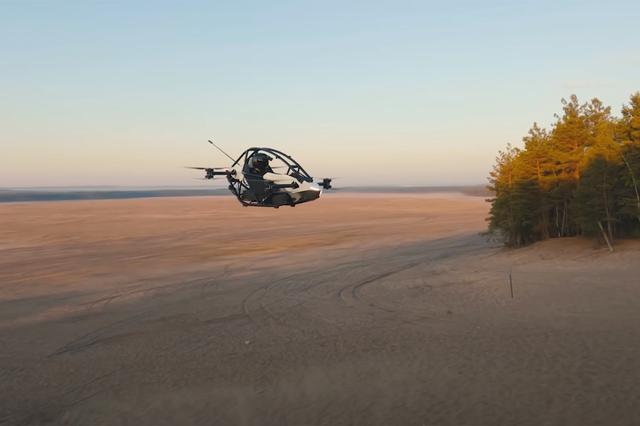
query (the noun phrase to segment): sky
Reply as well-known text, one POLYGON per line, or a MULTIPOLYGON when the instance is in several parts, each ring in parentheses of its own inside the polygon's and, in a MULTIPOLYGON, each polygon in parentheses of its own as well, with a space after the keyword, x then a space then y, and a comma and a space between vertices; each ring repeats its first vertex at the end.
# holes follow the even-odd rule
POLYGON ((287 1, 0 1, 0 7, 0 187, 104 185, 143 186, 176 186, 208 184, 193 179, 199 175, 181 166, 228 166, 228 160, 205 142, 210 137, 235 157, 250 146, 268 146, 288 152, 316 177, 333 176, 343 185, 460 185, 485 183, 497 152, 508 143, 518 145, 534 121, 550 127, 561 108, 560 99, 575 93, 584 101, 596 96, 618 112, 633 92, 640 90, 640 1, 348 1, 297 2, 287 1))

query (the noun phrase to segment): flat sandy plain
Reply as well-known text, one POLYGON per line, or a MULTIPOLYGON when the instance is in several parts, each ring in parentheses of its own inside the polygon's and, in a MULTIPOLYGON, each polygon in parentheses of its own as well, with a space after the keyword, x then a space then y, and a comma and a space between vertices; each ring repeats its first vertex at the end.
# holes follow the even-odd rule
POLYGON ((508 424, 617 425, 640 424, 640 243, 623 242, 613 255, 585 240, 550 241, 520 250, 506 250, 482 236, 488 207, 482 198, 446 194, 416 195, 340 195, 330 195, 307 205, 276 210, 243 208, 227 197, 2 204, 0 208, 0 424, 262 424, 386 424, 508 424), (515 298, 510 297, 507 275, 512 272, 515 298))

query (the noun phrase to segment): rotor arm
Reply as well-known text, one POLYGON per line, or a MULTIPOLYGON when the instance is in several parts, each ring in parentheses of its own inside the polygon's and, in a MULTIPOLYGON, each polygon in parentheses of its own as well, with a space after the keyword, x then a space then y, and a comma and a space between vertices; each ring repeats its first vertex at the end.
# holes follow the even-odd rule
POLYGON ((205 179, 212 179, 216 176, 224 176, 235 175, 235 170, 229 170, 225 168, 216 168, 196 167, 186 167, 192 169, 205 171, 205 179))

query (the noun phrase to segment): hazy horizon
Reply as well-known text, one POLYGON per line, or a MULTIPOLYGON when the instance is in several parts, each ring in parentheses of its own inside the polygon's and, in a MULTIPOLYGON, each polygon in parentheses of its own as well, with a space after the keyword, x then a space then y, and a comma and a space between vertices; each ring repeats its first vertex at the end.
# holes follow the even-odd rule
MULTIPOLYGON (((108 191, 115 190, 180 190, 178 189, 193 190, 222 189, 226 190, 228 185, 225 181, 208 181, 198 185, 69 185, 57 186, 53 185, 35 186, 0 186, 0 191, 36 191, 38 190, 49 191, 100 190, 108 191)), ((412 185, 390 184, 388 185, 349 185, 344 187, 351 188, 396 188, 400 189, 405 188, 462 188, 483 187, 487 185, 483 184, 463 185, 412 185)), ((341 185, 336 188, 340 189, 341 185)))
POLYGON ((584 101, 597 96, 617 114, 631 93, 640 89, 637 18, 640 4, 631 1, 597 2, 440 2, 300 3, 244 3, 70 2, 58 3, 4 2, 0 8, 1 77, 5 83, 0 108, 2 120, 0 186, 191 186, 200 173, 183 169, 182 165, 227 166, 229 161, 205 142, 210 137, 235 157, 249 146, 272 146, 293 155, 314 177, 339 176, 343 185, 387 185, 434 186, 483 184, 499 149, 509 143, 518 144, 534 120, 547 127, 561 108, 560 99, 574 93, 584 101))

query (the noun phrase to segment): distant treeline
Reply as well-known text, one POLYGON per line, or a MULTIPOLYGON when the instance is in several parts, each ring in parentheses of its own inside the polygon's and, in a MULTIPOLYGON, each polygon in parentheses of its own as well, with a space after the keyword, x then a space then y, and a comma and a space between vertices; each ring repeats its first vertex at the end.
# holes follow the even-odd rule
POLYGON ((535 123, 523 139, 524 149, 509 146, 499 153, 489 179, 489 188, 493 193, 489 221, 489 231, 501 234, 507 245, 517 247, 548 238, 580 235, 600 238, 612 245, 617 237, 640 237, 640 198, 638 186, 640 182, 640 91, 630 97, 630 102, 622 107, 621 116, 611 116, 611 109, 596 98, 586 103, 580 103, 575 95, 562 100, 563 110, 562 115, 556 115, 556 121, 549 130, 540 127, 535 123))
POLYGON ((466 186, 347 186, 334 188, 339 192, 364 193, 378 193, 401 194, 421 194, 444 193, 456 193, 471 196, 485 197, 491 195, 485 185, 468 185, 466 186))
POLYGON ((200 196, 227 195, 230 193, 225 189, 209 189, 205 190, 193 189, 176 189, 172 190, 90 190, 68 191, 61 190, 57 191, 53 190, 44 191, 32 190, 0 190, 0 203, 9 202, 60 201, 96 200, 111 199, 153 198, 160 197, 187 197, 200 196))

